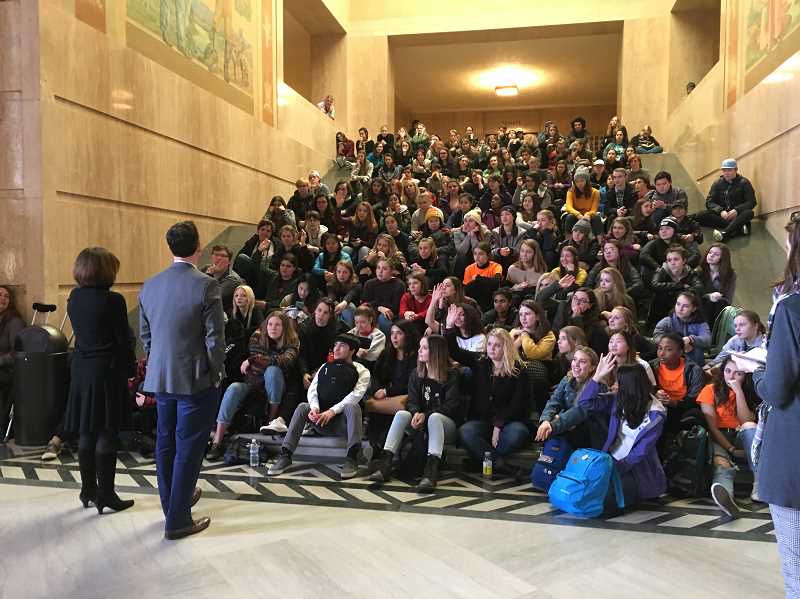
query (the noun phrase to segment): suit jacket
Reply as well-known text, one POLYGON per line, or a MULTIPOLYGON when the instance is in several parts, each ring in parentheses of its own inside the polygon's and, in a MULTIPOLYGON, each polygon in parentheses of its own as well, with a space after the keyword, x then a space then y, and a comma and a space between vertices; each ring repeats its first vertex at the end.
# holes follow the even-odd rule
POLYGON ((219 283, 187 263, 178 262, 146 281, 140 293, 140 335, 148 360, 144 391, 152 393, 195 394, 219 383, 224 375, 225 346, 223 310, 219 283))

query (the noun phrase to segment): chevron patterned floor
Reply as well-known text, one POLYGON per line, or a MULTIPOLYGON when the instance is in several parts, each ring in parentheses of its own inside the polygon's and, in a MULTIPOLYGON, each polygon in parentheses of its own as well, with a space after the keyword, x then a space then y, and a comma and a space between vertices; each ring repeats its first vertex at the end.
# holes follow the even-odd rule
MULTIPOLYGON (((418 495, 408 482, 396 480, 379 488, 363 477, 340 482, 338 466, 318 463, 296 463, 280 477, 268 477, 264 466, 255 469, 245 465, 229 466, 204 462, 199 484, 208 497, 246 501, 322 506, 337 508, 404 512, 628 531, 671 535, 769 542, 774 542, 773 528, 767 506, 742 501, 743 517, 730 521, 707 499, 679 499, 664 497, 616 517, 591 520, 578 519, 553 510, 544 494, 534 491, 528 482, 509 479, 490 481, 469 473, 453 470, 445 471, 434 495, 418 495)), ((40 451, 0 459, 0 484, 78 488, 80 480, 76 456, 66 449, 56 461, 44 463, 39 460, 40 451)), ((119 452, 117 484, 121 492, 157 494, 155 462, 135 453, 119 452)))

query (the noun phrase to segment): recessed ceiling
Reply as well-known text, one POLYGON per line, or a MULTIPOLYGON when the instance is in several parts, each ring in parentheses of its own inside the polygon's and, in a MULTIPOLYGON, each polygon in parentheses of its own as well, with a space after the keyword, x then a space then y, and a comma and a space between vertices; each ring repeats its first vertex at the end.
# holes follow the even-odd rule
POLYGON ((403 104, 412 112, 438 112, 516 109, 555 106, 573 106, 615 104, 617 96, 617 76, 621 42, 621 23, 615 22, 565 27, 560 26, 492 31, 399 36, 391 38, 396 94, 403 104), (519 94, 512 97, 497 97, 494 88, 498 85, 519 85, 519 94), (515 69, 519 73, 518 80, 512 80, 515 69))

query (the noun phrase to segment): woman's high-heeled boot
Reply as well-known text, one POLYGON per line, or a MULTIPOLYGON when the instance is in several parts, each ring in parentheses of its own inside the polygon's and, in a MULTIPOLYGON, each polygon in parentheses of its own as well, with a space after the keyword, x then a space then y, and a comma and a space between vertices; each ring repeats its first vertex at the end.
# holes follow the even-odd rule
POLYGON ((107 507, 116 512, 122 511, 131 507, 134 505, 134 500, 121 500, 115 491, 116 453, 100 453, 96 454, 96 458, 98 479, 98 487, 95 505, 99 514, 103 514, 103 510, 107 507))
POLYGON ((80 451, 78 452, 81 481, 81 489, 79 498, 84 508, 87 508, 96 501, 97 489, 97 478, 94 449, 87 451, 80 451))

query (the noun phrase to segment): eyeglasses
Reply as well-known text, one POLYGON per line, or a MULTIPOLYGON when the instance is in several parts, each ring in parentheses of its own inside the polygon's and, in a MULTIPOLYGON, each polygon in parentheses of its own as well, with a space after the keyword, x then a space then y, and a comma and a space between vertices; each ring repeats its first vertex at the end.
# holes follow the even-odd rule
POLYGON ((573 302, 581 305, 590 303, 590 300, 586 299, 579 298, 573 297, 573 302))

